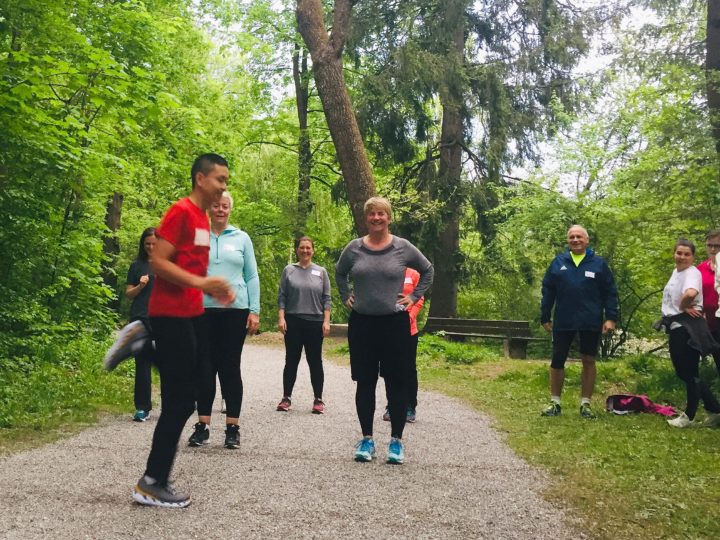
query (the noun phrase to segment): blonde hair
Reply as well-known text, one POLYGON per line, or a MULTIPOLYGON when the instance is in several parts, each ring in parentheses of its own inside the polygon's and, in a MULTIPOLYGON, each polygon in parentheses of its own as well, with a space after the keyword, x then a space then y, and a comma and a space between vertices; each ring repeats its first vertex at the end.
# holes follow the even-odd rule
POLYGON ((366 217, 370 210, 375 209, 383 211, 387 214, 390 219, 392 219, 392 208, 391 204, 389 200, 383 197, 372 197, 364 203, 364 213, 366 217))
POLYGON ((231 195, 228 191, 224 191, 219 199, 222 200, 222 198, 226 198, 229 200, 230 204, 230 209, 232 210, 234 206, 234 201, 231 195))

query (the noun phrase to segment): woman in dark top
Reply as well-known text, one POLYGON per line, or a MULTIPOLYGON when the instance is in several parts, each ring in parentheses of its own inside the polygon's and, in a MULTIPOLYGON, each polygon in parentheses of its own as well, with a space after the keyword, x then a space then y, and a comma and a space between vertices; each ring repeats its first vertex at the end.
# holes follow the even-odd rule
MULTIPOLYGON (((129 269, 127 277, 126 296, 132 300, 130 311, 130 322, 140 320, 150 332, 148 313, 148 303, 154 280, 154 275, 150 266, 150 261, 156 241, 155 228, 150 227, 144 230, 140 238, 138 254, 129 269)), ((152 408, 151 397, 151 367, 154 353, 150 339, 147 344, 135 357, 136 368, 135 376, 134 400, 136 411, 132 420, 143 423, 148 418, 152 408)))
POLYGON ((329 334, 331 302, 330 282, 326 269, 311 262, 314 252, 314 244, 311 238, 304 236, 297 241, 296 253, 299 262, 285 266, 281 277, 278 296, 278 328, 284 337, 286 352, 283 376, 283 398, 277 406, 278 411, 287 412, 291 405, 291 397, 303 348, 309 368, 314 395, 312 414, 324 414, 325 407, 322 397, 323 393, 324 375, 322 360, 322 350, 323 338, 329 334))

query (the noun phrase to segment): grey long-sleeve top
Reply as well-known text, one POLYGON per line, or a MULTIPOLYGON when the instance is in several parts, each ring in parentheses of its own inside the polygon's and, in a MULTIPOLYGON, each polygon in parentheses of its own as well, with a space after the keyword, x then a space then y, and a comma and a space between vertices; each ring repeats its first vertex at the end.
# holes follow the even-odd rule
POLYGON ((420 281, 410 296, 415 302, 424 295, 432 282, 434 272, 432 264, 415 246, 405 239, 393 236, 390 245, 382 250, 375 251, 366 247, 361 238, 353 240, 345 247, 336 265, 336 281, 343 303, 354 294, 353 310, 361 314, 370 315, 388 315, 395 313, 395 306, 404 286, 405 268, 410 267, 420 272, 420 281), (353 289, 350 288, 349 280, 353 281, 353 289))
POLYGON ((330 283, 327 271, 320 266, 313 263, 307 268, 303 268, 298 264, 287 265, 283 271, 280 282, 278 296, 278 308, 284 310, 289 315, 294 315, 300 318, 313 321, 324 321, 324 310, 331 310, 331 298, 330 283))

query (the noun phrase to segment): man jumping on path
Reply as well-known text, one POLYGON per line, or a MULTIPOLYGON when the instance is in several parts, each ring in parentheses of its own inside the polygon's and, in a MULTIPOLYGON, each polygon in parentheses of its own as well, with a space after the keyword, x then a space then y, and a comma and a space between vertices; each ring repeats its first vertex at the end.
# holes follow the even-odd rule
POLYGON ((541 323, 547 332, 552 332, 553 347, 550 376, 551 404, 542 412, 542 416, 559 416, 561 412, 561 396, 564 380, 564 367, 574 336, 578 333, 582 363, 580 415, 585 418, 595 418, 590 405, 596 377, 595 363, 601 334, 614 330, 618 312, 617 293, 613 275, 606 261, 588 248, 589 238, 586 229, 579 225, 572 225, 566 234, 569 249, 555 257, 544 276, 542 284, 541 323), (551 312, 555 305, 555 321, 551 322, 551 312))
POLYGON ((139 504, 177 508, 187 507, 190 503, 190 497, 175 491, 170 485, 169 478, 181 433, 195 406, 196 352, 203 346, 204 332, 200 323, 203 312, 203 293, 209 294, 225 305, 233 301, 234 296, 231 286, 221 277, 206 277, 209 259, 210 236, 207 209, 221 197, 226 188, 229 174, 227 160, 216 154, 204 154, 196 159, 191 170, 192 191, 189 197, 180 200, 168 210, 156 231, 157 241, 151 264, 157 278, 149 300, 149 314, 157 351, 156 359, 160 373, 162 408, 154 433, 146 470, 135 487, 133 497, 139 504))

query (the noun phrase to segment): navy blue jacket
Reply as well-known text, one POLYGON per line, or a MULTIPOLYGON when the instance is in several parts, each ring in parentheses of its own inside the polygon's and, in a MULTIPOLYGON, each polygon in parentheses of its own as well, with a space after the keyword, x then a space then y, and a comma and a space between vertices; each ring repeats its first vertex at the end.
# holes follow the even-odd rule
POLYGON ((604 320, 617 321, 618 313, 617 291, 613 275, 606 261, 601 256, 596 256, 593 250, 588 248, 584 259, 576 267, 568 250, 556 256, 550 265, 542 281, 541 324, 551 321, 551 312, 554 304, 555 308, 553 324, 553 331, 578 330, 587 330, 600 331, 604 320))

